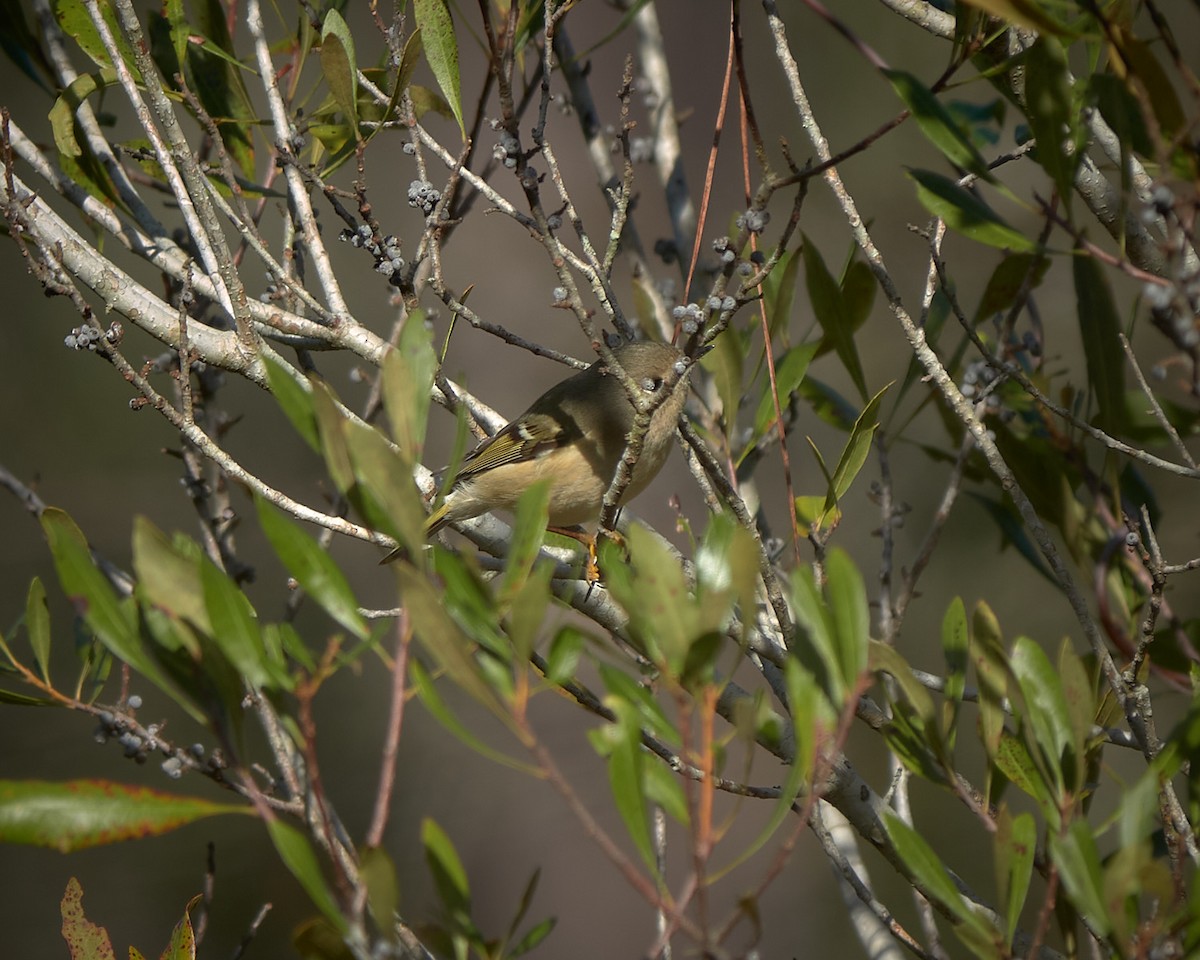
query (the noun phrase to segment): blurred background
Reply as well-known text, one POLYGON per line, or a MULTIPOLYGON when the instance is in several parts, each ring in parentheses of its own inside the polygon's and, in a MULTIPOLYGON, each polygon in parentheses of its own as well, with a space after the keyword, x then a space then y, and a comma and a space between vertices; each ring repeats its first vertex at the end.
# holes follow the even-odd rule
MULTIPOLYGON (((416 927, 437 913, 418 839, 421 819, 433 816, 454 842, 467 867, 481 928, 500 934, 535 869, 542 875, 529 917, 558 916, 559 926, 535 956, 638 956, 653 939, 653 914, 599 851, 548 784, 478 756, 443 729, 414 701, 405 715, 395 803, 385 845, 399 868, 403 916, 416 927)), ((0 396, 0 463, 74 518, 99 552, 128 569, 132 516, 143 513, 162 529, 195 535, 196 522, 182 488, 172 429, 152 411, 130 412, 131 389, 96 356, 64 349, 62 339, 79 321, 66 300, 45 299, 11 242, 0 247, 0 277, 7 304, 0 396)), ((88 918, 108 928, 119 956, 131 945, 157 956, 188 899, 203 889, 207 844, 215 845, 215 896, 201 957, 229 957, 264 901, 274 905, 245 956, 286 956, 292 929, 313 912, 254 820, 230 817, 199 823, 164 837, 69 855, 11 847, 0 849, 0 923, 7 957, 63 957, 58 904, 70 875, 81 879, 88 918)), ((914 666, 939 669, 938 625, 952 597, 990 601, 1008 638, 1025 633, 1053 647, 1078 630, 1065 601, 1012 551, 1001 551, 998 532, 978 505, 961 500, 905 624, 901 644, 914 666)), ((447 248, 447 279, 459 292, 473 283, 470 305, 483 316, 531 339, 584 357, 589 350, 570 313, 551 308, 556 278, 541 249, 511 220, 475 214, 447 248)), ((318 700, 319 753, 325 785, 352 835, 362 835, 371 812, 391 681, 380 661, 368 658, 324 688, 318 700)), ((171 783, 153 760, 142 768, 124 759, 117 744, 97 745, 86 716, 3 706, 0 778, 98 777, 227 800, 199 776, 171 783)), ((840 168, 912 310, 919 304, 927 260, 926 242, 908 228, 928 222, 900 166, 941 166, 911 123, 840 168)), ((835 153, 873 130, 901 108, 892 90, 829 26, 787 0, 780 4, 810 97, 835 153)), ((727 13, 721 5, 668 0, 658 5, 683 125, 685 174, 698 203, 720 94, 727 42, 727 13)), ((807 833, 801 831, 797 847, 761 902, 763 957, 845 955, 857 951, 831 870, 807 833)), ((248 467, 296 498, 320 507, 331 493, 323 467, 259 390, 230 377, 219 401, 239 422, 226 445, 248 467)), ((39 526, 14 498, 0 494, 0 629, 20 617, 31 576, 41 576, 51 596, 57 670, 71 676, 72 627, 39 526)), ((562 368, 459 325, 450 342, 446 371, 509 417, 565 373, 562 368)), ((597 722, 560 697, 536 700, 535 719, 544 741, 603 826, 623 838, 604 769, 584 735, 597 722)), ((947 47, 868 0, 845 0, 836 11, 888 62, 932 82, 947 59, 947 47)), ((744 5, 744 25, 756 110, 769 146, 784 136, 801 162, 810 155, 768 44, 761 8, 744 5)), ((911 513, 897 535, 897 565, 910 561, 940 497, 949 466, 931 462, 913 442, 895 445, 891 473, 911 513)), ((385 233, 416 238, 421 220, 403 201, 416 167, 382 136, 368 152, 368 189, 385 233)), ((1069 265, 1056 263, 1037 297, 1055 370, 1082 370, 1069 265)), ((360 251, 333 243, 336 269, 357 319, 384 335, 396 316, 387 285, 360 251)), ((992 890, 990 860, 969 854, 979 835, 966 810, 923 783, 913 782, 919 820, 964 838, 963 857, 949 864, 985 893, 992 890)), ((603 237, 607 218, 573 117, 552 111, 550 136, 588 228, 603 237)), ((262 540, 249 499, 239 493, 242 555, 258 570, 249 594, 263 617, 274 620, 284 611, 286 575, 262 540)), ((875 312, 856 338, 872 392, 904 376, 908 345, 877 297, 875 312)), ((637 514, 671 536, 673 494, 697 532, 706 526, 702 501, 678 454, 636 505, 637 514)), ((855 485, 837 542, 856 558, 872 591, 879 563, 878 513, 865 504, 876 468, 870 463, 855 485)), ((365 607, 394 606, 394 581, 372 546, 335 541, 332 550, 365 607)), ((813 183, 800 226, 836 273, 852 241, 822 184, 813 183)), ((0 67, 0 98, 28 134, 47 140, 50 98, 5 60, 0 67)), ((744 205, 731 108, 705 237, 721 234, 744 205)), ((605 122, 618 123, 616 91, 633 38, 621 33, 589 53, 591 86, 605 122)), ((802 421, 790 444, 797 494, 825 492, 804 435, 835 460, 844 437, 814 419, 802 421)), ((950 237, 945 252, 961 297, 972 310, 1000 254, 950 237)), ((635 217, 645 245, 670 233, 651 165, 641 164, 635 217)), ((567 21, 576 49, 590 48, 616 28, 620 14, 600 4, 583 4, 567 21)), ((720 796, 721 813, 738 819, 714 860, 721 865, 764 824, 770 811, 720 796)), ((764 875, 776 843, 713 888, 714 911, 722 916, 764 875)), ((143 723, 160 718, 174 740, 208 742, 147 685, 138 685, 143 723)), ((878 790, 886 790, 887 760, 875 735, 854 731, 848 755, 878 790)), ((350 407, 361 407, 368 388, 346 357, 320 357, 320 370, 350 407)), ((882 900, 912 925, 911 903, 888 866, 866 852, 882 900)), ((780 532, 787 509, 777 457, 760 468, 761 495, 780 532)), ((526 759, 486 715, 446 692, 471 727, 498 750, 526 759)), ((448 457, 454 418, 434 408, 426 463, 436 468, 448 457)), ((1178 523, 1163 531, 1167 557, 1181 560, 1198 553, 1195 523, 1178 523)), ((346 15, 362 51, 381 48, 364 5, 351 4, 346 15)), ((318 649, 334 627, 310 604, 297 626, 318 649)), ((465 92, 479 88, 479 59, 460 23, 465 92)), ((1168 515, 1179 516, 1190 501, 1182 485, 1157 478, 1168 515)), ((746 779, 755 784, 778 784, 782 770, 760 757, 746 779)), ((124 344, 131 361, 161 350, 134 330, 124 344)), ((807 299, 798 293, 792 327, 797 340, 813 322, 807 299)), ((941 426, 927 414, 912 427, 911 439, 941 439, 941 426)), ((844 389, 833 357, 814 364, 812 374, 844 389)), ((765 242, 777 236, 790 202, 779 197, 765 242)), ((990 102, 994 91, 978 81, 955 95, 990 102)), ((1018 229, 1030 229, 1031 216, 1013 205, 1001 211, 1018 229)), ((1137 291, 1114 278, 1118 308, 1125 312, 1137 291)), ((444 144, 458 143, 452 122, 431 121, 444 144)), ((682 841, 671 850, 676 879, 688 869, 682 841)), ((1162 341, 1148 340, 1143 365, 1155 363, 1162 341)), ((447 334, 447 315, 433 310, 438 340, 447 334)), ((1018 195, 1029 195, 1019 171, 1009 179, 1018 195)), ((342 225, 323 210, 327 236, 342 225)), ((659 264, 659 277, 678 277, 677 267, 659 264)), ((138 265, 136 274, 156 289, 153 275, 138 265)), ((996 152, 1014 145, 1010 129, 996 152)))

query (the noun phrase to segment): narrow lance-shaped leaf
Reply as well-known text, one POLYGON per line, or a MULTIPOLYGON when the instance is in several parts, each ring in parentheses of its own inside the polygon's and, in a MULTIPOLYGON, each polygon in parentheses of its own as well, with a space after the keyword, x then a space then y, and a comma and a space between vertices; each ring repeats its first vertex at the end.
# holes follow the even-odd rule
POLYGON ((267 823, 269 836, 284 864, 302 886, 312 902, 330 923, 340 932, 345 933, 346 921, 324 877, 316 854, 305 835, 290 825, 273 816, 267 823))
POLYGON ((25 626, 37 666, 42 679, 50 684, 49 657, 51 641, 50 619, 45 589, 40 579, 35 576, 30 584, 26 603, 25 626))
POLYGON ((943 728, 948 750, 953 752, 957 733, 957 721, 965 688, 969 645, 968 628, 965 607, 961 597, 955 597, 944 615, 941 630, 942 647, 946 663, 946 678, 943 728))
POLYGON ((322 29, 320 56, 322 71, 338 106, 358 136, 357 85, 357 66, 353 38, 346 23, 336 9, 330 9, 326 14, 322 29))
POLYGON ((811 784, 816 755, 816 746, 836 724, 836 716, 812 674, 805 670, 794 657, 784 663, 784 678, 793 727, 794 758, 788 769, 777 800, 773 804, 769 818, 752 842, 742 848, 731 862, 710 873, 711 881, 724 876, 749 859, 762 848, 789 815, 802 789, 811 784))
POLYGON ((888 833, 899 857, 922 887, 922 891, 947 907, 953 916, 976 933, 987 937, 992 931, 986 919, 969 905, 948 874, 942 860, 916 831, 889 810, 885 813, 884 822, 888 833))
POLYGON ((844 300, 841 288, 827 268, 818 249, 809 237, 805 236, 803 240, 803 255, 806 283, 811 304, 826 339, 832 342, 835 351, 864 400, 868 395, 862 366, 853 337, 853 319, 844 300))
POLYGON ((1097 425, 1109 433, 1121 432, 1125 421, 1124 398, 1124 353, 1119 341, 1120 323, 1106 278, 1098 262, 1082 250, 1076 249, 1073 263, 1078 321, 1084 348, 1090 390, 1094 393, 1099 410, 1097 425))
POLYGON ((458 49, 452 20, 446 0, 414 0, 413 7, 416 23, 422 34, 422 42, 431 68, 442 92, 448 102, 461 131, 465 135, 461 100, 458 49))
POLYGON ((1069 214, 1073 193, 1074 171, 1080 155, 1078 151, 1067 149, 1066 144, 1073 128, 1076 114, 1071 105, 1069 78, 1063 45, 1051 36, 1042 35, 1025 52, 1025 97, 1029 123, 1037 142, 1036 160, 1054 180, 1057 191, 1069 214))
POLYGON ((1046 33, 1057 36, 1068 37, 1072 32, 1043 10, 1044 5, 1034 0, 965 0, 966 3, 998 18, 1039 33, 1046 33))
POLYGON ((646 759, 641 743, 641 728, 637 721, 637 714, 627 702, 616 702, 617 721, 598 730, 592 738, 602 752, 607 752, 610 785, 616 807, 637 850, 648 867, 654 870, 656 863, 647 809, 643 769, 646 759))
POLYGON ((202 0, 191 5, 187 59, 189 82, 209 115, 218 121, 218 131, 226 148, 245 176, 254 178, 255 168, 252 129, 258 118, 243 77, 244 66, 237 57, 229 30, 225 5, 218 0, 202 0), (190 41, 195 35, 203 38, 199 44, 190 41))
POLYGON ((929 88, 913 75, 904 71, 890 69, 882 71, 907 107, 924 135, 954 165, 987 180, 993 179, 985 161, 948 111, 929 88))
POLYGON ((995 853, 997 889, 999 893, 1002 914, 1005 920, 1005 942, 1011 945, 1029 889, 1036 851, 1037 831, 1033 816, 1026 811, 1013 818, 1005 806, 996 818, 995 853))
POLYGON ((856 420, 831 478, 826 498, 825 512, 830 511, 842 500, 867 459, 874 434, 878 426, 879 408, 884 393, 891 387, 889 383, 872 397, 856 420))
POLYGON ((1088 921, 1094 931, 1104 937, 1111 929, 1111 920, 1105 905, 1101 867, 1091 827, 1085 820, 1078 819, 1071 822, 1063 834, 1052 832, 1049 836, 1049 846, 1052 859, 1057 867, 1074 906, 1088 921))
POLYGON ((1005 222, 982 201, 949 178, 926 170, 909 170, 908 174, 917 184, 918 199, 928 212, 944 220, 951 229, 979 242, 995 247, 1020 252, 1031 252, 1035 247, 1034 241, 1005 222))
POLYGON ((826 565, 827 580, 826 592, 834 626, 843 679, 848 690, 855 689, 861 676, 867 669, 870 638, 870 617, 866 591, 862 576, 847 552, 838 547, 829 552, 826 565))
POLYGON ((312 537, 286 519, 280 511, 263 498, 256 498, 256 506, 260 523, 280 560, 299 583, 332 618, 361 639, 365 639, 369 632, 360 614, 351 588, 340 568, 312 537))
POLYGON ((1028 722, 1032 728, 1033 736, 1048 766, 1052 781, 1060 792, 1066 787, 1064 776, 1064 760, 1073 754, 1073 730, 1069 713, 1058 674, 1039 645, 1028 637, 1019 637, 1015 642, 1010 661, 1025 701, 1028 722))
POLYGON ((396 347, 385 356, 383 367, 383 398, 394 438, 402 457, 412 465, 419 461, 426 432, 432 385, 437 366, 437 358, 432 343, 431 332, 425 324, 423 311, 414 311, 406 320, 396 347))
POLYGON ((99 780, 77 780, 61 782, 2 780, 0 784, 0 842, 52 848, 64 853, 122 841, 164 834, 198 820, 222 814, 251 814, 253 809, 245 806, 215 803, 201 798, 168 794, 152 789, 99 780))
POLYGON ((507 755, 487 745, 455 715, 438 693, 435 682, 415 658, 409 665, 409 676, 413 689, 430 715, 463 744, 480 755, 501 765, 520 771, 526 775, 536 777, 539 773, 534 767, 507 755))
POLYGON ((81 157, 84 153, 75 136, 75 114, 89 96, 117 82, 117 74, 114 68, 108 67, 95 73, 78 75, 63 91, 56 100, 49 113, 49 118, 56 147, 60 153, 68 157, 81 157))
POLYGON ((310 448, 316 451, 320 451, 320 440, 311 392, 297 382, 278 359, 265 350, 261 357, 271 392, 293 427, 310 448))
POLYGON ((93 562, 83 534, 67 514, 56 508, 47 508, 40 519, 50 545, 61 586, 76 610, 100 640, 114 655, 161 688, 189 711, 193 717, 203 722, 203 717, 170 680, 143 644, 132 600, 121 601, 106 578, 93 562))
POLYGON ((279 685, 285 689, 291 686, 287 672, 268 659, 255 613, 245 595, 227 576, 205 558, 200 564, 200 582, 212 632, 213 641, 246 682, 256 689, 270 689, 279 685))
POLYGON ((448 835, 433 819, 426 817, 421 824, 421 837, 426 859, 443 907, 451 918, 460 923, 469 922, 471 900, 468 880, 464 866, 448 835))
MULTIPOLYGON (((810 364, 820 346, 820 341, 814 341, 791 349, 785 353, 776 365, 776 381, 781 412, 786 410, 792 394, 804 379, 810 364)), ((763 377, 763 392, 756 411, 754 423, 754 436, 756 440, 766 434, 768 428, 775 422, 776 410, 769 377, 763 377)))
POLYGON ((394 863, 386 851, 378 847, 365 847, 359 850, 360 875, 367 890, 367 900, 371 915, 382 932, 393 928, 395 915, 399 905, 399 888, 394 863))
POLYGON ((135 517, 132 541, 134 570, 138 578, 138 596, 171 616, 187 619, 200 630, 212 634, 212 629, 205 606, 200 581, 198 548, 189 555, 179 548, 146 517, 135 517))

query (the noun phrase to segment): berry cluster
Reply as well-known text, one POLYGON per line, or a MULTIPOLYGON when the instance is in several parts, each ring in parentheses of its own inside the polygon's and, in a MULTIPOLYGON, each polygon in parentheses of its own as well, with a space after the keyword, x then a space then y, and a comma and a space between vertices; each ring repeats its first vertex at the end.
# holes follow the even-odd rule
POLYGON ((362 223, 354 230, 346 229, 338 236, 341 241, 350 243, 354 247, 364 249, 375 258, 375 270, 389 279, 392 284, 397 286, 401 283, 402 274, 406 264, 401 254, 401 242, 395 235, 384 236, 381 242, 376 242, 370 227, 362 223))
POLYGON ((99 327, 88 325, 73 328, 64 339, 64 345, 70 349, 95 351, 102 340, 112 347, 119 344, 123 336, 123 326, 115 320, 106 330, 102 331, 99 327))
POLYGON ((407 197, 410 206, 420 209, 427 216, 431 214, 441 199, 441 194, 430 182, 418 179, 411 182, 408 188, 407 197))
POLYGON ((752 207, 737 217, 736 224, 739 230, 745 229, 752 234, 761 234, 770 220, 769 212, 752 207))
MULTIPOLYGON (((123 749, 124 755, 140 764, 144 764, 152 753, 160 753, 166 758, 161 765, 164 772, 173 779, 179 779, 186 768, 202 769, 211 775, 217 774, 227 766, 219 750, 207 756, 202 743, 193 744, 185 750, 178 750, 159 736, 161 728, 158 724, 151 724, 143 728, 129 715, 103 709, 98 715, 99 722, 94 735, 96 742, 102 744, 114 739, 123 749)), ((129 708, 135 710, 141 706, 141 698, 133 694, 126 702, 129 708)))
POLYGON ((516 137, 505 129, 500 132, 500 139, 493 149, 493 157, 507 168, 512 169, 516 167, 518 158, 520 154, 520 144, 516 137))

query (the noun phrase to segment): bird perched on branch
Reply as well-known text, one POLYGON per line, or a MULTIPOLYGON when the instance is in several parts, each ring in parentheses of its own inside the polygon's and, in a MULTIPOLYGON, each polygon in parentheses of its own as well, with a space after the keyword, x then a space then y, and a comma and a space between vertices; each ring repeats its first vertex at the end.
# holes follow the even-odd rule
MULTIPOLYGON (((493 436, 484 440, 467 458, 442 504, 429 515, 425 533, 431 536, 447 524, 474 517, 496 509, 514 510, 521 496, 540 479, 549 481, 549 524, 557 529, 592 522, 600 517, 604 496, 616 473, 634 424, 637 411, 622 380, 600 360, 547 390, 528 409, 493 436)), ((626 343, 613 350, 614 358, 647 400, 656 404, 631 477, 618 502, 622 505, 643 490, 660 470, 669 454, 675 427, 686 400, 689 362, 677 347, 650 341, 626 343), (660 400, 655 394, 670 391, 660 400)), ((383 562, 396 558, 400 551, 393 551, 383 562)))

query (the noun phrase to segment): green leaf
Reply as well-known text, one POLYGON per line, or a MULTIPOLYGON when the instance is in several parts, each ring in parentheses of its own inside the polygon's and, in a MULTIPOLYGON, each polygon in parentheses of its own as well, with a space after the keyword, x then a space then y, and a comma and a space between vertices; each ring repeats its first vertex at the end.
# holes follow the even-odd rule
POLYGON ((792 722, 792 732, 795 753, 780 789, 780 796, 772 805, 770 817, 752 841, 740 849, 733 860, 710 874, 711 881, 724 876, 748 860, 762 848, 789 816, 800 792, 807 785, 811 785, 817 745, 836 724, 836 717, 813 675, 802 667, 796 658, 788 658, 784 665, 784 679, 792 722))
POLYGON ((531 951, 541 944, 553 930, 557 922, 554 917, 549 917, 532 926, 520 939, 513 942, 508 951, 507 956, 513 958, 520 957, 531 951))
MULTIPOLYGON (((392 100, 397 99, 397 94, 401 95, 408 88, 423 51, 423 44, 420 28, 416 28, 409 36, 405 43, 397 73, 396 84, 396 90, 392 100)), ((390 107, 385 119, 393 112, 394 107, 390 107)))
POLYGON ((599 729, 592 739, 607 756, 610 785, 617 809, 634 844, 647 867, 654 871, 656 862, 647 809, 643 768, 647 760, 641 744, 641 728, 637 720, 637 713, 628 703, 618 702, 613 705, 618 720, 599 729))
POLYGON ((0 703, 16 706, 31 706, 35 707, 46 706, 61 706, 59 702, 50 698, 36 697, 8 690, 0 689, 0 703))
POLYGON ((185 7, 184 0, 165 0, 164 11, 169 27, 171 41, 177 64, 183 64, 186 59, 190 32, 185 7))
POLYGON ((1073 264, 1078 322, 1085 352, 1089 389, 1095 396, 1100 411, 1095 421, 1099 427, 1109 433, 1118 433, 1124 428, 1124 373, 1125 357, 1119 339, 1121 325, 1107 280, 1098 262, 1081 249, 1077 249, 1073 264))
MULTIPOLYGON (((112 67, 112 62, 92 21, 84 0, 54 0, 54 15, 64 33, 73 38, 85 54, 101 67, 112 67)), ((124 62, 132 72, 136 83, 141 84, 141 76, 133 60, 132 53, 116 20, 116 16, 111 3, 102 3, 99 8, 124 62)))
POLYGON ((399 904, 399 887, 394 863, 386 851, 379 847, 364 847, 359 850, 360 876, 367 890, 367 903, 377 926, 386 937, 395 925, 395 919, 399 904))
POLYGON ((899 689, 912 709, 913 717, 920 731, 935 735, 932 725, 936 714, 933 700, 928 690, 917 680, 910 665, 895 647, 880 641, 871 640, 868 647, 869 655, 869 667, 874 672, 885 672, 894 678, 899 689))
POLYGON ((458 49, 452 20, 446 0, 413 0, 413 10, 417 26, 421 31, 423 45, 431 68, 442 92, 448 102, 461 131, 465 135, 462 111, 459 70, 458 49))
POLYGON ((1057 790, 1061 793, 1067 786, 1063 768, 1067 762, 1081 763, 1082 758, 1074 754, 1073 730, 1068 709, 1058 674, 1039 645, 1027 637, 1020 637, 1015 641, 1010 661, 1012 670, 1019 684, 1026 704, 1027 714, 1025 718, 1032 728, 1033 736, 1040 749, 1057 790))
POLYGON ((100 780, 76 780, 61 782, 0 780, 0 842, 51 848, 64 853, 128 840, 161 835, 198 820, 222 814, 254 814, 249 806, 216 803, 200 798, 167 794, 156 790, 100 780))
POLYGON ((523 580, 519 592, 513 597, 509 606, 508 629, 514 648, 523 659, 528 659, 534 650, 534 646, 546 623, 546 614, 550 604, 551 592, 551 582, 554 572, 552 563, 542 563, 533 567, 531 574, 523 580))
POLYGON ((211 638, 247 684, 257 689, 268 690, 277 687, 291 689, 291 679, 285 670, 268 659, 266 649, 254 610, 246 596, 226 575, 205 558, 200 564, 200 578, 204 601, 211 627, 211 638))
POLYGON ((804 629, 807 642, 799 644, 797 652, 801 662, 813 674, 835 708, 840 710, 848 693, 844 681, 834 622, 824 598, 816 585, 811 569, 804 567, 793 571, 791 596, 798 626, 804 629))
MULTIPOLYGON (((195 960, 197 946, 195 933, 190 918, 190 912, 202 900, 202 895, 196 895, 188 903, 180 920, 176 923, 167 946, 160 956, 160 960, 195 960)), ((132 948, 130 960, 134 960, 132 948)))
POLYGON ((357 67, 354 43, 347 24, 336 9, 329 9, 326 14, 322 29, 320 56, 322 71, 336 102, 358 137, 357 82, 357 67))
POLYGON ((1070 35, 1070 31, 1061 23, 1051 17, 1037 0, 964 0, 967 4, 1008 22, 1037 32, 1066 37, 1070 35))
POLYGON ((1069 788, 1076 792, 1083 790, 1087 776, 1086 752, 1097 708, 1094 686, 1081 658, 1073 651, 1069 638, 1064 637, 1060 647, 1058 662, 1058 673, 1070 723, 1069 731, 1071 738, 1070 756, 1074 758, 1073 771, 1070 764, 1064 764, 1069 788))
POLYGON ((752 535, 729 514, 714 514, 695 554, 694 564, 697 582, 697 599, 700 610, 700 630, 722 631, 727 623, 734 602, 743 611, 754 610, 757 593, 758 563, 757 548, 752 535))
POLYGON ((942 646, 947 665, 946 676, 943 729, 948 749, 953 752, 957 733, 957 721, 965 689, 968 658, 969 640, 965 606, 961 598, 957 596, 946 610, 941 627, 942 646))
POLYGON ((1017 252, 1032 252, 1035 248, 1034 241, 1006 223, 982 201, 949 178, 926 170, 908 170, 908 176, 916 182, 918 199, 928 212, 944 220, 950 228, 974 240, 992 246, 1017 252))
POLYGON ((320 440, 320 449, 331 477, 339 492, 348 493, 356 480, 343 426, 346 419, 339 407, 336 398, 325 383, 310 374, 311 398, 320 440))
POLYGON ((826 567, 827 580, 825 589, 834 627, 843 679, 848 690, 855 689, 861 676, 867 669, 870 637, 870 616, 866 591, 862 576, 847 552, 839 548, 835 548, 828 553, 826 567))
POLYGON ((948 908, 951 914, 978 936, 989 938, 996 932, 984 916, 974 910, 961 894, 946 870, 941 859, 919 834, 890 810, 886 810, 883 818, 885 827, 899 857, 921 886, 923 892, 948 908))
POLYGON ((53 507, 45 509, 40 519, 50 545, 61 585, 73 607, 110 652, 165 692, 199 722, 204 723, 205 717, 165 673, 144 645, 139 629, 133 599, 120 601, 107 579, 95 566, 82 533, 65 512, 53 507))
POLYGON ((1099 858, 1090 826, 1085 820, 1073 820, 1063 834, 1053 833, 1049 834, 1049 852, 1061 875, 1074 907, 1087 918, 1092 929, 1102 937, 1112 929, 1102 893, 1102 882, 1099 858))
POLYGON ((313 538, 286 519, 280 511, 263 498, 256 497, 256 507, 260 523, 275 552, 283 564, 299 583, 332 618, 360 639, 365 639, 369 632, 365 623, 358 612, 358 606, 348 582, 338 566, 313 538))
POLYGON ((72 960, 116 960, 107 929, 87 920, 82 907, 83 890, 78 880, 73 875, 69 880, 63 897, 60 903, 60 911, 62 919, 62 934, 70 951, 72 960))
POLYGON ((816 246, 806 234, 803 239, 802 251, 807 289, 812 307, 826 339, 831 342, 836 353, 864 400, 868 395, 861 363, 853 337, 854 324, 850 311, 839 285, 827 268, 816 246))
POLYGON ((426 859, 442 904, 448 915, 458 920, 469 920, 471 902, 469 884, 465 869, 449 837, 432 818, 426 817, 421 821, 421 839, 426 859))
POLYGON ((46 683, 50 684, 49 660, 51 640, 50 619, 45 589, 39 578, 34 577, 30 584, 26 599, 25 626, 39 673, 46 683))
POLYGON ((690 816, 685 794, 678 775, 664 764, 660 762, 648 762, 643 765, 644 788, 647 799, 654 805, 662 808, 665 814, 681 825, 687 826, 690 822, 690 816))
POLYGON ((1145 89, 1145 96, 1161 128, 1163 137, 1170 140, 1189 123, 1171 79, 1158 61, 1151 47, 1133 36, 1125 29, 1117 31, 1115 47, 1120 55, 1120 60, 1115 60, 1114 69, 1135 75, 1145 89))
POLYGON ((289 421, 300 436, 314 451, 320 451, 320 439, 311 391, 301 386, 278 359, 270 353, 263 351, 261 358, 271 392, 289 421))
POLYGON ((449 732, 466 746, 482 756, 532 777, 538 776, 538 770, 489 746, 480 739, 453 713, 440 696, 432 679, 424 668, 415 660, 410 660, 409 673, 413 688, 427 711, 449 732))
MULTIPOLYGON (((780 410, 786 410, 791 397, 804 379, 811 361, 820 347, 820 341, 803 344, 787 351, 776 364, 776 382, 780 404, 780 410)), ((754 442, 761 438, 775 421, 775 406, 769 379, 764 378, 762 395, 759 402, 754 421, 754 442)))
POLYGON ((1031 293, 1040 285, 1050 265, 1049 259, 1043 255, 1026 253, 1010 253, 1002 258, 990 277, 975 313, 974 320, 977 325, 996 314, 1006 312, 1013 306, 1019 293, 1024 289, 1031 293))
POLYGON ((617 548, 603 550, 612 560, 601 557, 602 566, 609 574, 608 587, 613 596, 629 615, 631 633, 644 645, 647 655, 678 676, 682 668, 690 645, 700 632, 698 614, 679 563, 653 533, 640 526, 631 526, 627 537, 630 565, 620 563, 617 548))
POLYGON ((426 432, 432 385, 437 367, 437 358, 433 347, 431 330, 426 326, 423 311, 415 311, 406 318, 397 346, 386 354, 383 365, 383 398, 393 436, 402 457, 411 465, 419 462, 426 432))
POLYGON ((870 399, 856 420, 833 473, 826 497, 825 510, 826 514, 839 505, 868 458, 874 434, 879 424, 879 407, 883 396, 890 387, 890 382, 870 399))
POLYGON ((1143 157, 1149 158, 1154 156, 1154 143, 1149 134, 1139 102, 1122 79, 1110 73, 1095 73, 1088 80, 1088 85, 1105 120, 1117 135, 1123 153, 1131 149, 1143 157))
POLYGON ((339 424, 357 484, 347 491, 351 501, 371 526, 394 535, 413 557, 419 555, 425 542, 425 514, 422 498, 413 478, 412 466, 398 454, 379 431, 361 422, 344 419, 339 424))
POLYGON ((203 37, 202 43, 189 42, 187 48, 187 70, 191 86, 204 108, 217 124, 219 133, 227 151, 246 177, 255 179, 255 158, 251 135, 258 116, 245 84, 242 65, 237 58, 227 24, 227 12, 221 0, 202 0, 192 5, 192 18, 189 24, 189 35, 203 37))
POLYGON ((1005 731, 1001 735, 994 757, 995 766, 1003 774, 1005 778, 1027 794, 1039 802, 1042 810, 1052 822, 1058 823, 1057 809, 1047 786, 1045 777, 1033 760, 1022 741, 1005 731))
POLYGON ((144 516, 136 516, 132 541, 134 570, 138 578, 139 596, 170 616, 184 618, 201 630, 211 635, 213 631, 204 602, 199 573, 199 551, 194 544, 191 553, 181 550, 144 516))
POLYGON ((568 625, 559 628, 551 641, 545 657, 545 676, 548 681, 556 685, 560 685, 574 679, 585 641, 585 635, 573 627, 568 625))
POLYGON ((908 108, 923 134, 952 164, 989 181, 993 179, 985 161, 950 113, 927 86, 912 74, 898 70, 884 69, 883 73, 890 81, 896 92, 908 108))
POLYGON ((743 384, 745 351, 741 334, 735 328, 729 328, 714 341, 713 348, 700 361, 701 366, 712 376, 722 405, 721 418, 727 431, 732 430, 737 418, 743 391, 743 384))
POLYGON ((782 254, 775 268, 765 280, 763 290, 768 317, 768 328, 772 342, 780 333, 788 330, 790 323, 801 259, 797 249, 782 254))
POLYGON ((83 156, 84 152, 75 135, 75 114, 89 96, 117 82, 117 74, 115 68, 107 67, 95 73, 78 75, 56 100, 49 113, 49 118, 56 147, 60 153, 68 157, 77 158, 83 156))
POLYGON ((446 600, 408 561, 400 560, 391 565, 396 573, 402 596, 413 622, 416 635, 426 650, 456 684, 501 720, 508 721, 509 713, 484 675, 474 654, 475 645, 449 614, 446 600))
POLYGON ((340 932, 344 934, 347 928, 346 921, 322 873, 319 861, 313 848, 307 837, 297 829, 273 816, 267 822, 268 833, 283 863, 300 884, 319 911, 340 932))
POLYGON ((1025 51, 1025 101, 1030 127, 1037 141, 1035 158, 1053 179, 1058 193, 1069 215, 1073 192, 1075 170, 1081 154, 1078 150, 1066 150, 1066 143, 1075 141, 1078 114, 1071 102, 1070 82, 1063 45, 1052 36, 1042 35, 1025 51))
POLYGON ((997 828, 994 841, 998 891, 1005 924, 1006 944, 1011 945, 1029 889, 1036 852, 1037 830, 1033 816, 1026 811, 1013 818, 1007 808, 1002 807, 996 819, 997 828))
POLYGON ((679 748, 682 743, 679 731, 672 725, 651 691, 628 674, 608 664, 600 663, 599 670, 601 677, 610 696, 616 700, 629 704, 637 711, 640 725, 671 746, 679 748))

